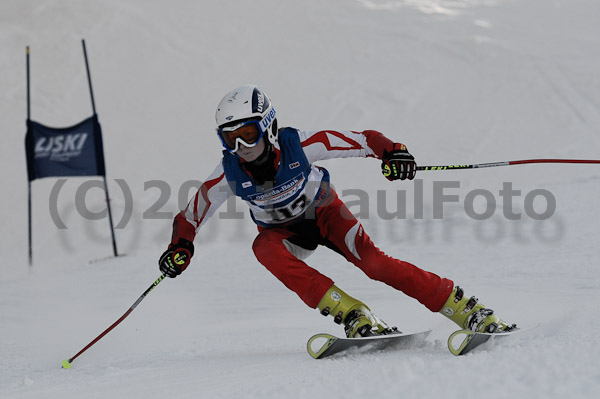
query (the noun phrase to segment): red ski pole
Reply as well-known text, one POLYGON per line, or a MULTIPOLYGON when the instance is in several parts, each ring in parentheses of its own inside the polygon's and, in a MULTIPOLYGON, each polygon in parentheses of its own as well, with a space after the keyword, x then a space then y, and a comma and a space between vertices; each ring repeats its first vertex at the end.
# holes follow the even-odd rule
POLYGON ((119 324, 134 310, 150 291, 151 291, 167 276, 163 273, 136 301, 121 317, 92 341, 86 346, 68 360, 62 360, 62 368, 69 369, 71 368, 71 363, 78 357, 98 341, 119 324))
POLYGON ((569 159, 531 159, 527 160, 509 161, 463 165, 451 165, 429 166, 417 166, 417 171, 446 170, 469 169, 504 166, 541 163, 562 163, 585 164, 600 164, 600 160, 591 160, 569 159))

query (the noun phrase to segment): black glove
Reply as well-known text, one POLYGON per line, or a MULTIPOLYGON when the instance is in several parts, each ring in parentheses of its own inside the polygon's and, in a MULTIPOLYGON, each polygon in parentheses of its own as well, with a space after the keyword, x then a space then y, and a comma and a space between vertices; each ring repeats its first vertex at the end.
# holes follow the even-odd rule
POLYGON ((382 169, 382 173, 387 179, 391 181, 399 179, 403 180, 407 179, 411 180, 415 178, 417 166, 413 156, 408 152, 405 145, 395 142, 393 150, 389 152, 384 150, 381 167, 382 169))
POLYGON ((169 277, 174 278, 183 272, 187 268, 194 253, 194 247, 192 242, 181 238, 177 244, 170 244, 168 248, 161 256, 159 260, 159 268, 161 272, 169 277))

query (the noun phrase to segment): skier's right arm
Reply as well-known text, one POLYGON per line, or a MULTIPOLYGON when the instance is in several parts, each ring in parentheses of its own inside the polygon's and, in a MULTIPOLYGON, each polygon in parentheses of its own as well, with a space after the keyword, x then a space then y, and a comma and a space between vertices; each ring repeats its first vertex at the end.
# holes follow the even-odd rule
POLYGON ((200 228, 232 194, 231 190, 224 175, 222 163, 219 163, 215 170, 201 186, 188 204, 186 208, 176 215, 174 219, 171 241, 167 249, 161 256, 159 260, 159 268, 161 272, 170 277, 175 277, 185 270, 189 264, 194 252, 193 240, 200 228))
POLYGON ((298 131, 305 154, 310 162, 335 158, 366 157, 372 157, 382 160, 381 172, 389 181, 396 180, 414 179, 416 172, 416 164, 414 158, 408 151, 404 144, 392 141, 376 130, 366 130, 361 132, 349 131, 322 130, 312 132, 298 131))

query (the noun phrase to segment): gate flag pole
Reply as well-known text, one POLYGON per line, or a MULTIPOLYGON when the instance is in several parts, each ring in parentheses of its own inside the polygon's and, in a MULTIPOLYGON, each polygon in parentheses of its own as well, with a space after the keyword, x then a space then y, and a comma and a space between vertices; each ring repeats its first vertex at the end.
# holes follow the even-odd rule
MULTIPOLYGON (((32 212, 31 189, 31 181, 32 180, 28 179, 28 252, 29 266, 32 266, 32 212)), ((26 68, 27 90, 27 124, 29 127, 30 121, 30 111, 31 108, 30 103, 30 49, 28 45, 26 48, 26 68)))
POLYGON ((96 111, 90 72, 85 42, 82 38, 82 45, 86 69, 93 113, 95 129, 98 129, 98 134, 96 136, 98 146, 97 151, 101 152, 101 156, 97 157, 97 160, 102 162, 101 167, 99 164, 99 169, 103 178, 108 214, 109 224, 111 232, 113 252, 115 257, 118 256, 111 209, 107 183, 106 178, 105 167, 103 159, 103 152, 100 136, 100 127, 97 116, 96 111))

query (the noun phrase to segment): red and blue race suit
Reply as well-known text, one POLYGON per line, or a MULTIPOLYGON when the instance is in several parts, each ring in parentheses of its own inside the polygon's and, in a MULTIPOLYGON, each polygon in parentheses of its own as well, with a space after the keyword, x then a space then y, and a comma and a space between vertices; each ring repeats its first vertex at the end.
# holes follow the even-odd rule
POLYGON ((329 185, 329 172, 313 163, 318 161, 335 158, 370 157, 381 159, 384 150, 391 151, 395 144, 377 131, 352 132, 331 130, 306 132, 291 128, 280 129, 278 143, 275 147, 277 168, 275 179, 269 186, 259 186, 244 168, 240 158, 225 151, 223 159, 191 200, 186 208, 174 218, 172 242, 177 243, 180 238, 192 241, 200 228, 231 195, 239 196, 248 204, 252 218, 259 227, 259 233, 254 242, 253 249, 258 261, 294 292, 309 306, 314 308, 334 282, 304 262, 305 256, 318 245, 324 245, 336 251, 362 270, 368 277, 385 283, 416 299, 433 312, 439 311, 452 291, 454 282, 421 269, 414 265, 388 256, 374 245, 360 224, 329 185))

